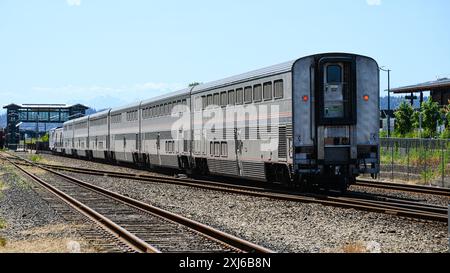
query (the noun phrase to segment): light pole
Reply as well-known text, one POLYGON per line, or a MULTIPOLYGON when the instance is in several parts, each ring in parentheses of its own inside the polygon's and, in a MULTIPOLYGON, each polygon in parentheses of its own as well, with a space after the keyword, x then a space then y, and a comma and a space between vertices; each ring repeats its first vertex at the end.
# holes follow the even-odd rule
POLYGON ((380 70, 388 73, 388 113, 387 118, 388 134, 388 138, 389 138, 391 134, 390 121, 390 74, 391 70, 389 69, 384 69, 384 66, 379 68, 380 70))

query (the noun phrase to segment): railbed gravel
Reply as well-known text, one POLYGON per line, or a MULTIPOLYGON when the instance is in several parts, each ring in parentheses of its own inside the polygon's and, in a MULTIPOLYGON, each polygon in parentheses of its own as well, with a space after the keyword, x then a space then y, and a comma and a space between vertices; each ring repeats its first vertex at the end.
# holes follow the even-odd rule
MULTIPOLYGON (((38 154, 44 159, 39 163, 43 163, 55 165, 61 165, 71 167, 85 168, 94 169, 98 169, 106 171, 121 172, 136 174, 140 174, 142 173, 155 175, 156 176, 167 177, 168 175, 163 174, 156 172, 152 172, 130 168, 125 166, 121 166, 108 164, 99 162, 90 161, 79 159, 48 154, 38 154)), ((34 154, 19 152, 15 154, 17 155, 30 160, 33 155, 34 154)))
MULTIPOLYGON (((172 176, 158 172, 134 169, 124 166, 120 166, 97 162, 93 162, 85 160, 48 154, 40 154, 44 160, 44 163, 56 165, 62 165, 72 167, 86 168, 128 173, 133 174, 144 174, 162 177, 172 177, 172 176)), ((398 198, 399 199, 415 201, 432 204, 443 206, 447 206, 450 202, 450 198, 441 196, 409 192, 390 190, 359 186, 351 186, 350 190, 351 192, 372 194, 376 197, 398 198)), ((21 153, 15 153, 30 160, 32 154, 19 152, 21 153)))
POLYGON ((396 217, 388 215, 319 205, 274 200, 193 188, 157 183, 144 183, 125 179, 109 178, 65 172, 67 174, 96 185, 122 194, 187 217, 279 252, 344 252, 352 246, 377 246, 374 251, 389 252, 447 252, 447 226, 443 223, 427 222, 396 217))
POLYGON ((52 194, 22 174, 10 164, 0 159, 0 181, 3 186, 0 190, 0 219, 2 223, 0 230, 0 238, 6 242, 6 247, 0 243, 0 252, 50 252, 56 251, 69 252, 78 251, 76 246, 72 250, 68 245, 66 250, 63 246, 59 246, 54 240, 68 241, 68 244, 79 244, 81 252, 118 252, 129 251, 107 234, 100 234, 101 229, 64 203, 52 194))
POLYGON ((404 200, 408 200, 430 204, 438 205, 447 207, 450 201, 449 197, 428 194, 400 191, 392 190, 377 188, 361 186, 354 186, 356 185, 350 187, 350 191, 358 193, 365 193, 380 197, 395 198, 404 200))
MULTIPOLYGON (((65 172, 67 174, 99 186, 145 202, 212 226, 218 229, 280 252, 316 252, 379 251, 387 253, 418 252, 432 253, 448 251, 447 225, 443 223, 421 221, 388 215, 327 206, 259 198, 202 189, 158 183, 148 183, 125 179, 109 178, 65 172)), ((42 158, 67 166, 95 168, 133 173, 142 172, 128 168, 75 159, 44 154, 42 158)), ((417 199, 444 204, 441 197, 426 197, 413 193, 395 192, 359 187, 357 191, 364 191, 403 198, 417 199)))

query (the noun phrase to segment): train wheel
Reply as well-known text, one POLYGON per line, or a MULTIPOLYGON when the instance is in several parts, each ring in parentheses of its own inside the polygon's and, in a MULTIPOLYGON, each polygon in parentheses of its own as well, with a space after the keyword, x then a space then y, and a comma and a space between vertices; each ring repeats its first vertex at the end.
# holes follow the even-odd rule
POLYGON ((343 193, 347 192, 349 185, 349 178, 347 177, 342 177, 339 182, 339 190, 343 193))

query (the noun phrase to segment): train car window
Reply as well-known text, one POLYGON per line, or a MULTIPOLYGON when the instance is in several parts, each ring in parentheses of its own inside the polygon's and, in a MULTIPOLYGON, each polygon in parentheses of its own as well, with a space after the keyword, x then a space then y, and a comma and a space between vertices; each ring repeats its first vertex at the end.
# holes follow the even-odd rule
POLYGON ((330 65, 328 66, 327 67, 327 83, 338 83, 342 82, 342 69, 340 65, 330 65))
POLYGON ((235 92, 234 90, 230 90, 229 92, 228 90, 228 104, 230 105, 234 105, 235 103, 235 92))
POLYGON ((189 144, 188 140, 184 139, 186 140, 183 140, 183 152, 187 153, 188 151, 189 153, 189 144))
POLYGON ((215 151, 214 155, 217 157, 221 156, 220 155, 220 142, 215 142, 214 145, 214 153, 215 151))
POLYGON ((207 100, 205 96, 203 96, 201 97, 202 101, 202 109, 205 109, 207 106, 207 100))
POLYGON ((254 102, 258 102, 262 101, 262 88, 261 84, 256 84, 258 85, 254 85, 253 90, 253 100, 254 102))
POLYGON ((185 99, 183 99, 182 102, 183 105, 187 105, 187 100, 185 99))
POLYGON ((223 108, 224 107, 228 104, 228 99, 227 92, 222 92, 221 95, 220 100, 220 104, 223 108))
POLYGON ((272 82, 266 82, 265 84, 264 82, 263 89, 263 96, 264 100, 271 100, 272 98, 272 82))
POLYGON ((210 95, 207 95, 207 106, 213 105, 213 99, 212 94, 208 94, 210 95))
POLYGON ((248 86, 244 88, 244 102, 247 103, 251 103, 252 101, 252 87, 250 86, 248 86))
POLYGON ((345 114, 345 91, 346 87, 342 83, 342 67, 337 64, 331 64, 326 66, 326 76, 325 78, 326 82, 324 90, 324 118, 344 118, 345 114))
POLYGON ((242 88, 238 88, 237 90, 236 88, 236 104, 239 105, 243 104, 243 90, 242 88))
POLYGON ((219 93, 215 93, 214 96, 214 106, 220 106, 220 100, 219 102, 220 96, 219 98, 219 93))
POLYGON ((173 109, 173 105, 170 101, 170 103, 168 103, 168 115, 171 115, 173 109))
POLYGON ((274 97, 277 99, 283 98, 284 89, 284 85, 283 80, 278 80, 274 82, 274 97))
POLYGON ((221 145, 221 156, 225 156, 224 157, 228 156, 228 153, 227 142, 222 142, 221 145))
POLYGON ((214 154, 214 142, 210 142, 210 155, 213 156, 214 154))

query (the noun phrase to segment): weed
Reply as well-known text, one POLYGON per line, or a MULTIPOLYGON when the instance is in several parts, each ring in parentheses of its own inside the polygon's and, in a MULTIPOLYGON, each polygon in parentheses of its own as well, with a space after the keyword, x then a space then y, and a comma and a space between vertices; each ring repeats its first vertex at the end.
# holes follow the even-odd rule
POLYGON ((6 239, 0 236, 0 247, 5 247, 6 245, 6 239))
POLYGON ((37 163, 43 160, 42 156, 38 155, 34 154, 36 155, 32 155, 31 157, 31 161, 35 162, 36 163, 37 163))
POLYGON ((6 222, 2 219, 0 219, 0 229, 2 229, 6 227, 6 222))

